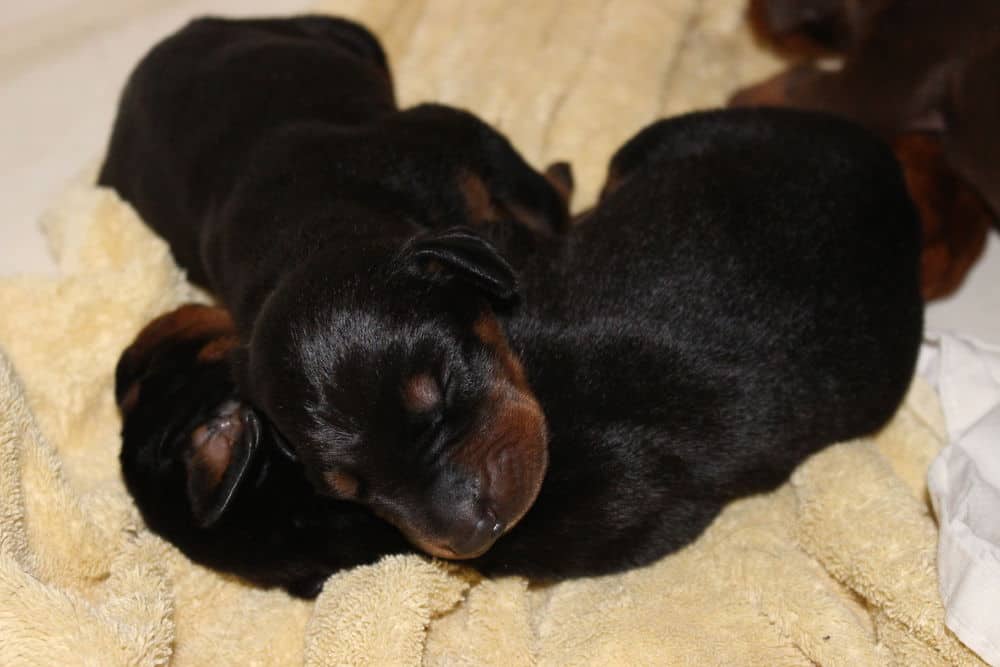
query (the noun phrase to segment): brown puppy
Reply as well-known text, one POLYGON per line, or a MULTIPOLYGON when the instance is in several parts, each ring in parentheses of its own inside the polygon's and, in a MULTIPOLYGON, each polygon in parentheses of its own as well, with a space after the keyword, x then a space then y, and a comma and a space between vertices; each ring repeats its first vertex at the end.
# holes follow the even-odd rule
POLYGON ((988 227, 1000 217, 1000 170, 994 156, 1000 153, 1000 42, 1000 4, 992 0, 966 0, 960 7, 934 0, 751 0, 748 13, 754 33, 766 44, 797 63, 788 70, 762 83, 737 92, 730 103, 737 106, 758 105, 783 106, 832 112, 865 125, 891 144, 903 166, 909 190, 922 215, 924 238, 922 293, 926 301, 953 293, 983 250, 988 227), (812 62, 817 56, 843 56, 843 66, 834 72, 823 69, 812 62))

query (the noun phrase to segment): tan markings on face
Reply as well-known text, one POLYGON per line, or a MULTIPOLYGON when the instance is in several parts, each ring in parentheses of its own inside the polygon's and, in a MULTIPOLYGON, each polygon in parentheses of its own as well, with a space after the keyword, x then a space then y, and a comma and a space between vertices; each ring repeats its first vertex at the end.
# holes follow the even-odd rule
POLYGON ((484 314, 474 324, 473 331, 483 344, 492 349, 495 353, 507 378, 519 390, 530 393, 524 369, 519 359, 510 349, 506 338, 495 316, 491 314, 484 314))
POLYGON ((235 335, 224 335, 214 339, 202 347, 197 356, 197 361, 201 363, 210 363, 217 362, 223 359, 228 352, 239 345, 239 338, 235 335))
POLYGON ((499 363, 491 382, 489 408, 473 434, 455 452, 453 461, 470 469, 480 471, 501 517, 507 523, 507 531, 525 514, 537 497, 548 461, 546 421, 542 410, 528 384, 522 364, 510 348, 498 322, 492 315, 485 315, 478 320, 474 328, 477 337, 494 352, 499 363))
POLYGON ((339 497, 347 499, 356 497, 359 490, 360 484, 357 478, 347 472, 338 470, 330 472, 324 473, 324 478, 330 486, 339 497))
POLYGON ((474 225, 496 220, 497 216, 489 190, 478 175, 464 170, 458 177, 458 187, 463 196, 466 206, 466 211, 470 221, 474 225))
MULTIPOLYGON (((455 454, 455 462, 472 467, 477 467, 498 450, 511 447, 518 453, 526 456, 525 461, 536 458, 542 453, 537 449, 545 444, 545 421, 543 412, 532 394, 523 392, 504 382, 494 382, 488 402, 491 408, 489 415, 474 433, 455 454)), ((533 466, 527 472, 535 471, 533 466)))
POLYGON ((442 398, 440 385, 434 377, 426 373, 421 373, 410 378, 405 382, 402 392, 404 404, 409 411, 417 413, 425 413, 437 407, 442 398))
POLYGON ((141 388, 141 382, 137 381, 131 385, 121 401, 120 408, 123 414, 129 413, 135 406, 139 399, 141 388))

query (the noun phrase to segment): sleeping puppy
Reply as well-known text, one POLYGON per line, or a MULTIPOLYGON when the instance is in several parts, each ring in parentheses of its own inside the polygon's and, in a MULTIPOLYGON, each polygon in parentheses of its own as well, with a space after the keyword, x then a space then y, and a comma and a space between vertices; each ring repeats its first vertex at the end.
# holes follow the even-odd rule
MULTIPOLYGON (((138 65, 125 88, 99 183, 115 188, 163 238, 193 280, 208 287, 233 316, 239 343, 231 351, 236 387, 246 402, 233 419, 267 422, 303 466, 310 483, 321 493, 367 504, 426 552, 447 557, 475 557, 519 521, 537 495, 547 464, 545 419, 495 319, 518 300, 515 271, 484 238, 496 238, 517 251, 566 228, 570 178, 565 166, 551 169, 551 180, 531 169, 500 134, 468 113, 437 105, 397 109, 384 53, 373 36, 356 24, 333 18, 303 17, 281 20, 197 20, 159 44, 138 65)), ((210 525, 217 513, 196 509, 200 523, 210 525)))
POLYGON ((927 301, 953 293, 982 252, 989 226, 1000 221, 1000 169, 995 158, 1000 148, 1000 89, 996 84, 1000 71, 1000 4, 993 0, 966 0, 960 8, 935 0, 750 0, 750 22, 757 36, 793 61, 793 66, 772 78, 735 93, 731 104, 783 106, 832 112, 865 125, 891 144, 904 168, 906 179, 924 224, 923 293, 927 301), (842 57, 842 67, 833 71, 819 67, 812 61, 823 54, 842 57))
POLYGON ((381 555, 411 549, 399 532, 359 504, 318 494, 305 479, 301 466, 288 457, 267 421, 262 421, 238 398, 227 355, 239 342, 232 321, 222 308, 191 304, 152 320, 122 355, 116 369, 116 398, 121 412, 123 444, 120 457, 125 484, 150 529, 172 542, 195 562, 238 575, 262 586, 281 586, 296 596, 313 597, 318 593, 324 580, 338 569, 369 563, 381 555))
POLYGON ((694 540, 730 499, 774 488, 806 457, 829 444, 871 433, 891 419, 911 381, 922 332, 923 309, 919 291, 920 225, 893 154, 875 137, 855 125, 828 115, 786 110, 733 109, 692 114, 653 124, 631 139, 613 157, 602 199, 585 222, 527 262, 519 277, 527 299, 503 324, 503 332, 520 358, 549 425, 549 467, 538 498, 518 526, 481 558, 487 571, 561 577, 597 574, 646 563, 694 540))
MULTIPOLYGON (((787 111, 732 110, 695 114, 653 124, 615 154, 600 203, 564 239, 545 242, 524 260, 520 280, 527 297, 506 314, 478 325, 482 341, 507 340, 522 362, 506 372, 532 387, 547 419, 549 465, 538 497, 517 526, 468 563, 486 574, 516 574, 545 580, 610 573, 650 562, 694 540, 728 501, 775 487, 801 460, 828 444, 873 432, 891 418, 909 384, 921 335, 922 307, 918 289, 919 225, 894 158, 881 142, 849 123, 822 115, 787 111)), ((190 311, 204 323, 193 325, 183 309, 147 329, 118 364, 117 391, 124 419, 122 463, 126 481, 152 528, 190 552, 203 547, 227 551, 225 569, 261 565, 258 557, 242 555, 251 531, 281 536, 286 512, 263 513, 236 542, 212 536, 243 503, 281 507, 280 485, 268 485, 252 462, 255 454, 240 438, 273 439, 256 449, 270 461, 282 447, 274 432, 260 427, 224 372, 210 379, 200 364, 224 364, 220 351, 237 343, 233 333, 211 323, 226 318, 205 309, 190 311), (210 440, 202 424, 221 414, 227 427, 209 427, 208 434, 221 434, 208 455, 183 453, 210 440), (180 358, 175 351, 190 331, 207 331, 180 358), (211 381, 220 386, 203 399, 195 388, 211 381), (222 517, 206 529, 197 520, 206 514, 222 517), (192 402, 175 398, 157 387, 169 387, 192 402), (182 442, 180 453, 159 443, 182 442)), ((401 548, 359 517, 341 524, 337 513, 350 511, 348 504, 311 505, 322 548, 288 540, 283 557, 316 575, 401 548)), ((453 368, 442 393, 421 387, 412 396, 458 418, 465 375, 453 368)), ((377 455, 406 461, 409 453, 396 446, 377 455)), ((505 426, 515 437, 523 425, 515 415, 505 426)))

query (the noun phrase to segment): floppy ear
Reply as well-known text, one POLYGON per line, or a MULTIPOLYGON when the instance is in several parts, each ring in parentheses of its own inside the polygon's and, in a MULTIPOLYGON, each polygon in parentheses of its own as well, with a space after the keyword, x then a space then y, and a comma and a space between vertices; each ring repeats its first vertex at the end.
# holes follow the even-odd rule
POLYGON ((438 276, 445 275, 466 282, 497 301, 506 302, 514 300, 518 297, 518 283, 516 274, 510 265, 489 242, 463 228, 453 228, 422 237, 409 245, 409 255, 416 268, 423 273, 438 276))
POLYGON ((186 490, 193 514, 198 524, 203 528, 213 525, 223 514, 239 487, 246 477, 260 440, 260 424, 252 409, 235 400, 229 400, 217 408, 211 418, 194 429, 183 452, 183 459, 187 476, 186 490))

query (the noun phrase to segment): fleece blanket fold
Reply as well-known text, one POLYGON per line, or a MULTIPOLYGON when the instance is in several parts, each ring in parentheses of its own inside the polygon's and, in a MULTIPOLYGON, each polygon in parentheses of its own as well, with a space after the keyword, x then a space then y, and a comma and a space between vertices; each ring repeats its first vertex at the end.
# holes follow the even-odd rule
MULTIPOLYGON (((463 568, 414 556, 396 557, 332 576, 315 602, 305 602, 200 568, 145 529, 121 482, 117 463, 119 421, 114 406, 111 375, 118 355, 147 320, 183 302, 207 298, 188 284, 165 247, 117 196, 81 181, 55 203, 43 223, 61 271, 58 276, 0 280, 0 660, 1 665, 642 665, 981 665, 945 627, 935 571, 936 528, 928 503, 924 473, 946 437, 934 392, 917 379, 894 422, 873 438, 837 444, 811 458, 777 491, 732 503, 698 541, 650 566, 624 574, 541 586, 516 578, 485 580, 463 568)), ((554 1, 344 0, 321 8, 360 19, 382 37, 392 60, 402 104, 436 100, 469 108, 498 125, 535 165, 572 158, 578 179, 577 205, 592 202, 612 151, 644 124, 662 115, 720 103, 728 90, 773 71, 777 65, 751 45, 742 23, 742 0, 554 1)))

